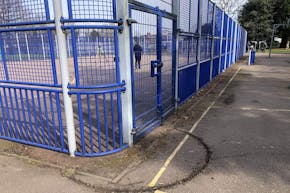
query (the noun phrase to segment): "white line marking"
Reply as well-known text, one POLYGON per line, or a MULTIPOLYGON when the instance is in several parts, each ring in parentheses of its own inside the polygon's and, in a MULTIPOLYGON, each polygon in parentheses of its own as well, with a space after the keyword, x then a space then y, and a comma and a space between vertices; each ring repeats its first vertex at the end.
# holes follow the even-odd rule
POLYGON ((250 111, 262 111, 277 112, 290 112, 290 109, 275 109, 261 108, 255 108, 247 107, 244 107, 240 108, 241 110, 250 111))
MULTIPOLYGON (((263 108, 247 107, 243 107, 239 108, 231 108, 232 110, 236 110, 251 111, 258 111, 273 112, 290 112, 290 109, 277 109, 263 108)), ((220 109, 225 107, 219 106, 214 106, 213 109, 220 109)))

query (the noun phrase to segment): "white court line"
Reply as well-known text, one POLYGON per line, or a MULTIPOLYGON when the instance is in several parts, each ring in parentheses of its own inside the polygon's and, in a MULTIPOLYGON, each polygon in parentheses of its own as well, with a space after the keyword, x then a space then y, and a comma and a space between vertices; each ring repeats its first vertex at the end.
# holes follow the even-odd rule
MULTIPOLYGON (((188 140, 189 136, 187 133, 186 136, 184 138, 175 149, 167 159, 163 165, 155 176, 152 180, 148 185, 150 187, 154 187, 157 183, 160 178, 166 170, 168 166, 179 151, 186 142, 188 140)), ((234 79, 237 75, 241 69, 241 67, 239 67, 239 68, 232 77, 226 85, 221 91, 217 97, 210 105, 202 115, 195 123, 192 127, 189 132, 190 133, 192 134, 195 129, 215 104, 217 101, 222 95, 234 79)))
MULTIPOLYGON (((279 109, 263 108, 247 107, 243 107, 239 108, 231 108, 232 110, 236 110, 251 111, 258 111, 273 112, 290 112, 290 109, 279 109)), ((224 107, 220 106, 215 106, 212 108, 216 109, 220 109, 224 107)))
POLYGON ((247 107, 244 107, 240 108, 241 110, 252 111, 262 111, 277 112, 290 112, 290 109, 275 109, 261 108, 255 108, 247 107))

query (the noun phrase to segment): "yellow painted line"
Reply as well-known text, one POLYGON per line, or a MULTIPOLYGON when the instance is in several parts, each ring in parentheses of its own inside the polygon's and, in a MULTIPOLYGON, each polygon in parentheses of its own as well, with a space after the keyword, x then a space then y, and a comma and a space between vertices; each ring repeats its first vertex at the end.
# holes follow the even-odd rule
POLYGON ((153 193, 167 193, 162 191, 157 190, 153 193))
MULTIPOLYGON (((160 178, 166 170, 168 166, 179 151, 186 142, 188 140, 189 136, 187 133, 186 135, 183 139, 171 154, 167 159, 163 165, 155 176, 152 180, 148 185, 151 188, 155 186, 160 178)), ((225 91, 237 75, 241 69, 241 67, 239 67, 239 68, 236 72, 223 89, 219 94, 218 96, 210 105, 202 115, 195 123, 190 130, 189 133, 193 133, 193 132, 199 124, 207 114, 210 110, 215 104, 218 99, 225 91)))
POLYGON ((150 187, 154 187, 160 178, 167 168, 169 164, 170 164, 172 160, 184 144, 187 140, 189 137, 189 135, 186 135, 184 138, 179 144, 176 148, 168 158, 161 168, 150 183, 149 184, 148 186, 150 187))

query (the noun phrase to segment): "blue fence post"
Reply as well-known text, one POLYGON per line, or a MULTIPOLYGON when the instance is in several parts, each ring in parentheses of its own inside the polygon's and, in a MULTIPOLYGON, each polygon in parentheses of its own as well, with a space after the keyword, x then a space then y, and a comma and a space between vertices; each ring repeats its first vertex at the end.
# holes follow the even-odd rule
POLYGON ((210 81, 212 81, 213 77, 213 67, 214 57, 214 53, 215 37, 214 39, 215 35, 215 25, 216 21, 215 23, 216 19, 216 8, 217 8, 215 4, 214 5, 213 15, 212 28, 212 35, 211 50, 211 58, 210 73, 210 81))
MULTIPOLYGON (((158 10, 157 21, 157 36, 156 40, 157 48, 157 58, 158 62, 162 62, 162 17, 160 11, 161 10, 158 10)), ((163 111, 162 108, 162 75, 162 71, 160 67, 157 67, 157 103, 158 112, 160 117, 159 117, 161 120, 163 111)))
POLYGON ((225 43, 226 41, 225 48, 225 55, 224 66, 223 70, 224 68, 224 72, 227 68, 227 62, 228 58, 227 60, 228 56, 228 45, 229 37, 228 39, 229 29, 229 17, 226 18, 228 19, 224 22, 227 22, 227 24, 226 36, 225 43))
POLYGON ((221 67, 222 63, 221 65, 222 60, 223 50, 223 39, 224 23, 224 16, 225 12, 223 10, 222 13, 222 19, 221 26, 222 24, 221 28, 220 41, 220 46, 219 61, 218 74, 222 73, 221 72, 221 67))
POLYGON ((4 46, 5 48, 4 42, 2 37, 2 33, 0 31, 0 47, 1 57, 4 69, 5 76, 6 80, 9 80, 9 76, 7 66, 6 59, 5 50, 4 46))

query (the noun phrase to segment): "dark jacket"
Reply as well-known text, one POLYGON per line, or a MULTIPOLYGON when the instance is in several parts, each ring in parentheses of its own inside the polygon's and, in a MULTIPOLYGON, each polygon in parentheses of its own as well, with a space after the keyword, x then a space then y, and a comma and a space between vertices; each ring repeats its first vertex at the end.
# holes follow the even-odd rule
POLYGON ((138 44, 137 43, 134 47, 134 49, 135 57, 140 58, 141 58, 142 53, 143 51, 142 47, 138 44))

